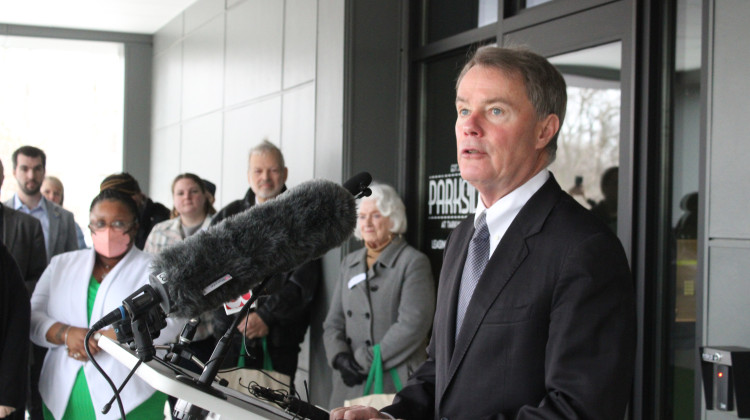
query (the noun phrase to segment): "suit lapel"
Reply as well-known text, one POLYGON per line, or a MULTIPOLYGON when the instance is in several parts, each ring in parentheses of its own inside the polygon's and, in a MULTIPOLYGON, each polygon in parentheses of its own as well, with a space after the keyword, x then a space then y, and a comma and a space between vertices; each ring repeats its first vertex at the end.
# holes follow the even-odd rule
POLYGON ((526 240, 541 230, 544 222, 559 198, 560 188, 550 172, 550 178, 528 201, 511 224, 489 261, 478 283, 465 315, 462 328, 453 346, 453 339, 455 327, 457 296, 464 264, 473 229, 463 236, 461 243, 462 260, 460 264, 454 264, 451 268, 454 281, 451 288, 450 319, 454 325, 444 339, 449 339, 452 352, 448 354, 447 363, 439 369, 446 369, 443 389, 438 390, 440 397, 444 394, 468 350, 486 314, 529 253, 526 240))
POLYGON ((2 206, 3 212, 3 242, 8 249, 12 249, 15 243, 17 224, 14 220, 10 219, 13 217, 11 209, 5 206, 2 206))
MULTIPOLYGON (((454 349, 455 326, 457 313, 457 303, 461 280, 463 269, 467 256, 468 246, 475 229, 469 228, 465 233, 458 235, 456 239, 457 243, 456 245, 457 249, 462 250, 459 254, 450 258, 450 266, 446 267, 449 271, 445 277, 449 282, 448 294, 447 298, 448 310, 445 328, 446 333, 443 337, 443 348, 448 349, 448 358, 453 353, 454 349)), ((470 221, 473 225, 473 216, 470 221)))
POLYGON ((444 263, 441 270, 437 302, 437 308, 434 326, 433 339, 435 343, 435 358, 440 362, 436 364, 436 395, 437 401, 441 401, 448 382, 448 368, 454 346, 457 298, 461 279, 462 269, 466 259, 468 246, 473 232, 473 217, 470 216, 463 222, 449 235, 444 256, 444 263))
MULTIPOLYGON (((456 340, 452 356, 448 368, 447 384, 451 380, 466 353, 488 310, 511 278, 513 274, 528 254, 524 236, 518 234, 517 229, 512 233, 510 228, 493 254, 480 278, 465 314, 462 327, 456 340)), ((454 320, 455 324, 455 308, 453 308, 454 320)))

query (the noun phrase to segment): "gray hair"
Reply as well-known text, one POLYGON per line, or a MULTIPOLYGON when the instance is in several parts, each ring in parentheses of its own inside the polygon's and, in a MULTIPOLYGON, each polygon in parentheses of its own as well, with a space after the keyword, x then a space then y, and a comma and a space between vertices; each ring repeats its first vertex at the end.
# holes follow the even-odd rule
POLYGON ((281 170, 285 168, 285 164, 283 155, 280 149, 275 145, 266 139, 264 139, 261 143, 252 148, 249 153, 248 157, 255 153, 262 154, 270 153, 276 156, 278 162, 281 170))
MULTIPOLYGON (((479 66, 497 69, 507 75, 519 75, 524 82, 528 98, 536 112, 539 120, 554 113, 559 119, 560 127, 562 127, 566 111, 567 99, 566 83, 560 72, 545 58, 524 48, 504 48, 493 46, 485 46, 478 49, 464 66, 456 81, 456 91, 464 75, 474 66, 479 66)), ((559 130, 551 139, 546 148, 548 156, 548 165, 555 160, 559 130)))
MULTIPOLYGON (((369 186, 372 192, 371 196, 361 199, 357 205, 357 211, 365 200, 374 200, 375 204, 381 215, 390 219, 391 223, 390 231, 395 234, 402 234, 406 232, 407 227, 407 223, 405 210, 405 206, 399 195, 394 188, 386 184, 381 184, 375 183, 369 186)), ((354 236, 358 239, 362 240, 360 229, 358 224, 354 232, 354 236)))

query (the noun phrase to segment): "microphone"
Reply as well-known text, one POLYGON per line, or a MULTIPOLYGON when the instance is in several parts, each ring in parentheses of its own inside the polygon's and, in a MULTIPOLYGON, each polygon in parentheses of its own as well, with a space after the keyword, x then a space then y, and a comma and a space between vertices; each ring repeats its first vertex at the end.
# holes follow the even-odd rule
POLYGON ((370 174, 362 173, 345 182, 346 188, 330 181, 316 180, 305 182, 272 200, 257 205, 162 251, 153 262, 150 283, 161 296, 161 307, 167 315, 190 318, 216 308, 253 288, 267 277, 290 271, 338 246, 352 234, 356 224, 356 206, 353 194, 362 194, 371 179, 370 174))
POLYGON ((343 187, 352 193, 355 197, 357 199, 364 197, 369 197, 372 192, 368 187, 372 181, 372 176, 367 172, 360 172, 352 177, 343 184, 343 187))

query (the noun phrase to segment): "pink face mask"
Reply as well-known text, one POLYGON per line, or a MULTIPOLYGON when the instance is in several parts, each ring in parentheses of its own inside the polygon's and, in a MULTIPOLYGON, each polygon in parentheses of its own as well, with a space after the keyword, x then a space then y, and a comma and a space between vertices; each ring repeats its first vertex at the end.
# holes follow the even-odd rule
POLYGON ((93 244, 95 251, 107 258, 112 258, 120 256, 126 252, 131 241, 130 236, 126 233, 115 230, 116 229, 107 228, 99 232, 92 233, 93 244))

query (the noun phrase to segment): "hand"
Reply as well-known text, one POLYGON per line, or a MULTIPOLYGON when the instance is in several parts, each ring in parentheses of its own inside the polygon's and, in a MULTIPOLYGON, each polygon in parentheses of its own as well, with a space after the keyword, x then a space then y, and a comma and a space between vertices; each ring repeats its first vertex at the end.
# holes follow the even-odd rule
POLYGON ((266 336, 269 332, 269 328, 257 313, 253 312, 248 314, 245 320, 241 321, 237 327, 237 329, 249 339, 260 338, 266 336))
POLYGON ((584 197, 585 199, 585 193, 584 189, 582 185, 575 185, 568 190, 569 195, 573 196, 575 195, 579 195, 584 197))
POLYGON ((391 419, 388 416, 381 413, 377 410, 371 407, 359 406, 353 406, 351 407, 342 407, 334 409, 330 413, 330 420, 361 420, 384 419, 391 419))
MULTIPOLYGON (((88 360, 84 345, 84 339, 89 329, 75 327, 71 326, 67 332, 67 336, 68 356, 76 360, 84 362, 88 360)), ((89 347, 92 355, 97 354, 100 350, 97 341, 93 336, 89 340, 89 347)))
MULTIPOLYGON (((111 328, 106 328, 108 329, 103 329, 97 332, 99 333, 103 336, 107 337, 113 341, 118 341, 117 338, 115 331, 111 328)), ((96 340, 98 343, 98 339, 97 334, 92 335, 96 340)))
POLYGON ((7 406, 0 405, 0 418, 4 418, 8 416, 14 412, 16 408, 7 406))
POLYGON ((349 387, 351 387, 362 383, 368 376, 361 373, 363 369, 356 361, 351 353, 343 352, 336 356, 333 363, 333 367, 339 371, 342 377, 343 382, 349 387))

